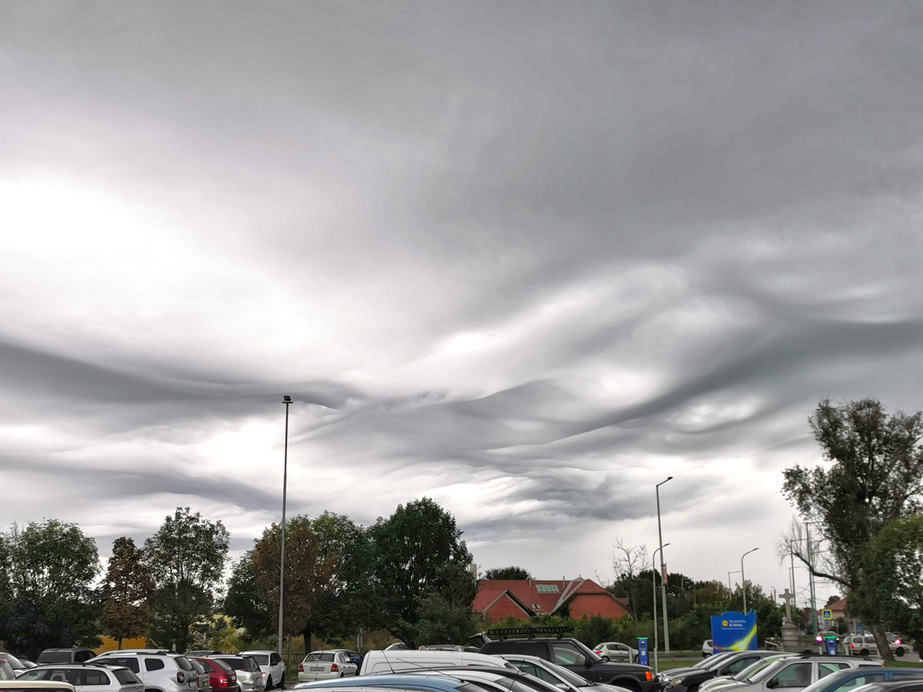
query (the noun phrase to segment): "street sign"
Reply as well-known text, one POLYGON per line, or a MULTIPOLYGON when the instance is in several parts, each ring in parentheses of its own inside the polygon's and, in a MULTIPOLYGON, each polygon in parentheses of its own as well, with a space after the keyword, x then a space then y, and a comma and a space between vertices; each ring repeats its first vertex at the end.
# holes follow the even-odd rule
POLYGON ((862 634, 864 631, 864 626, 860 624, 856 624, 855 629, 857 634, 862 634))
POLYGON ((823 620, 828 621, 832 620, 833 619, 833 615, 831 610, 829 609, 826 609, 822 610, 822 616, 823 620))

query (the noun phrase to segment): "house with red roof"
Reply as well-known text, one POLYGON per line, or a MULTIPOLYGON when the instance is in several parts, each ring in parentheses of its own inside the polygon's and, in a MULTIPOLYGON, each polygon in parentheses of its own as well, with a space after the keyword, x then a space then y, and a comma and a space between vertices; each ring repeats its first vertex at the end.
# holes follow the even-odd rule
POLYGON ((571 580, 478 580, 478 593, 473 605, 474 611, 489 621, 498 621, 510 617, 520 620, 527 620, 542 614, 568 614, 574 618, 599 616, 615 619, 628 615, 627 603, 615 597, 591 579, 578 578, 571 580))

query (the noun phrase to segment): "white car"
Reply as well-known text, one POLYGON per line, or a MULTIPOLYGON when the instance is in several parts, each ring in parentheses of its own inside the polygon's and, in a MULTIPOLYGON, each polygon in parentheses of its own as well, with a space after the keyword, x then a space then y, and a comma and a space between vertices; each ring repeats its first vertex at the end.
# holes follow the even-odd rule
POLYGON ((795 653, 781 653, 776 655, 760 659, 738 673, 732 676, 721 676, 702 682, 699 687, 699 692, 715 692, 720 689, 743 683, 752 678, 760 671, 772 665, 782 659, 796 657, 795 653))
POLYGON ((283 687, 285 680, 285 664, 280 654, 276 651, 264 650, 254 650, 248 651, 240 652, 239 656, 248 656, 253 658, 263 673, 267 675, 266 689, 268 690, 274 687, 283 687))
POLYGON ((503 654, 499 656, 510 662, 522 672, 535 677, 556 687, 565 692, 621 692, 624 688, 608 684, 592 682, 563 667, 535 656, 516 654, 503 654))
POLYGON ((81 664, 48 664, 24 671, 17 679, 24 681, 39 681, 66 682, 73 686, 77 692, 144 692, 144 686, 140 679, 128 668, 120 666, 81 664))
POLYGON ((163 692, 192 692, 199 689, 200 676, 187 658, 165 650, 146 650, 137 649, 133 650, 115 650, 103 653, 87 662, 92 663, 126 667, 138 677, 144 685, 144 689, 159 690, 163 692))
POLYGON ((315 651, 306 655, 299 667, 298 678, 299 682, 310 682, 344 677, 355 676, 358 671, 358 666, 350 660, 346 653, 338 650, 331 651, 315 651))
POLYGON ((638 654, 638 650, 628 645, 618 642, 605 642, 596 645, 593 649, 596 654, 604 661, 622 661, 630 663, 634 662, 637 658, 638 654))
MULTIPOLYGON (((844 638, 842 646, 846 654, 860 656, 879 656, 879 651, 877 643, 873 635, 864 634, 848 636, 844 638)), ((906 648, 902 641, 896 637, 888 637, 889 641, 889 647, 893 654, 899 657, 905 656, 906 648)))
POLYGON ((497 656, 477 653, 449 651, 421 651, 417 650, 387 651, 372 650, 366 653, 361 666, 360 675, 371 675, 392 674, 464 667, 505 667, 513 670, 517 670, 511 663, 497 656))
POLYGON ((740 683, 723 688, 722 692, 767 692, 778 689, 788 692, 798 692, 824 677, 848 668, 869 667, 880 668, 883 662, 871 660, 846 657, 838 657, 817 655, 784 658, 774 662, 740 683))

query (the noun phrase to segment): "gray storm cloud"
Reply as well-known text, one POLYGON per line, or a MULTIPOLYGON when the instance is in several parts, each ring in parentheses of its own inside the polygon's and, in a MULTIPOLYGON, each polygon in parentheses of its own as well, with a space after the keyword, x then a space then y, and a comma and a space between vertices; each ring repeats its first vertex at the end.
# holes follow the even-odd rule
POLYGON ((704 578, 757 535, 767 548, 752 569, 768 583, 780 574, 768 549, 791 516, 779 493, 781 468, 818 460, 805 420, 819 399, 876 396, 893 408, 920 409, 921 283, 921 8, 850 3, 442 3, 276 3, 8 3, 0 7, 0 87, 14 106, 0 113, 0 459, 11 498, 0 510, 0 523, 54 516, 84 524, 104 542, 124 532, 142 538, 179 504, 225 519, 240 550, 279 514, 282 393, 293 395, 290 504, 295 512, 339 511, 368 523, 406 501, 429 493, 456 513, 482 564, 518 560, 538 573, 607 572, 611 535, 653 543, 653 482, 675 475, 664 491, 665 527, 674 537, 670 567, 704 578), (720 527, 724 540, 698 549, 695 537, 720 527))

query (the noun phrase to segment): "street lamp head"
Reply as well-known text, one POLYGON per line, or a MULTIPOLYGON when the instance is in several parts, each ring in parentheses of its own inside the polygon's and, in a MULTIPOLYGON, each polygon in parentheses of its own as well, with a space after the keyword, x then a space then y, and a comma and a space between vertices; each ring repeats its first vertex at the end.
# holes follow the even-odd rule
POLYGON ((288 395, 284 395, 283 398, 283 403, 285 404, 289 404, 293 403, 292 398, 288 395))

